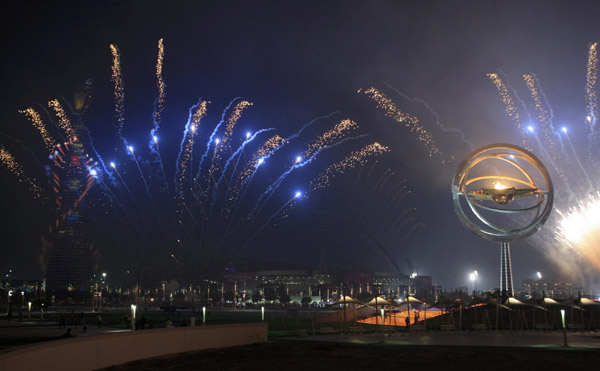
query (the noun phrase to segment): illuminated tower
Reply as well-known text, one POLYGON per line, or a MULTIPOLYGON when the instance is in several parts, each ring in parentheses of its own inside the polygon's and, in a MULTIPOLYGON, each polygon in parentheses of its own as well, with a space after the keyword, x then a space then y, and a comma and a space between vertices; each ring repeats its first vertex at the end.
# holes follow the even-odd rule
POLYGON ((511 260, 510 251, 510 244, 507 242, 501 242, 501 255, 500 278, 500 292, 502 296, 507 297, 511 297, 514 295, 514 291, 511 260))
MULTIPOLYGON (((48 265, 46 275, 48 289, 56 293, 66 289, 88 287, 92 269, 91 256, 85 226, 85 207, 82 201, 94 182, 94 178, 90 175, 89 166, 91 160, 86 153, 84 140, 87 136, 87 129, 80 123, 73 126, 74 134, 64 143, 57 145, 53 158, 54 165, 51 172, 51 186, 54 190, 56 202, 57 218, 53 227, 54 232, 53 243, 48 253, 48 265)), ((75 107, 81 107, 78 103, 75 107)))

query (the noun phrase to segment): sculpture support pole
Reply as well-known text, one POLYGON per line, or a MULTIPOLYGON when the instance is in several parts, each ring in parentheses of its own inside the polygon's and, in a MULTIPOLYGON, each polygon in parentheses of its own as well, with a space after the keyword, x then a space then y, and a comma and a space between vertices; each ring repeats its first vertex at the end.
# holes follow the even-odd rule
POLYGON ((510 246, 509 242, 501 242, 501 256, 500 279, 500 292, 503 298, 506 299, 513 296, 514 292, 510 251, 510 246))

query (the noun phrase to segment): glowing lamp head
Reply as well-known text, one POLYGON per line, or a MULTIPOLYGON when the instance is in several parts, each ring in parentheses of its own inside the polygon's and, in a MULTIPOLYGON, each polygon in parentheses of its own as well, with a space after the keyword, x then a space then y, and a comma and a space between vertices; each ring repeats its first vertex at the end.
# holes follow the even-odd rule
POLYGON ((562 127, 561 129, 566 135, 567 131, 567 128, 566 127, 562 127))
POLYGON ((262 165, 264 162, 265 161, 264 158, 260 158, 258 161, 257 165, 262 165))
POLYGON ((302 192, 298 191, 295 193, 294 199, 295 198, 300 198, 302 196, 302 192))
POLYGON ((469 276, 470 280, 473 281, 474 281, 476 277, 474 273, 471 273, 469 276))
POLYGON ((478 276, 478 272, 476 269, 473 273, 475 276, 476 278, 478 276))
POLYGON ((301 156, 297 156, 295 161, 296 163, 300 163, 302 161, 302 157, 301 156))
POLYGON ((537 276, 539 280, 540 278, 541 280, 542 276, 541 272, 537 272, 537 276))
POLYGON ((252 133, 248 132, 246 134, 246 139, 250 138, 251 134, 252 133))
POLYGON ((499 190, 508 189, 509 187, 501 183, 502 182, 498 180, 493 183, 494 187, 494 189, 499 190))
POLYGON ((90 171, 90 175, 94 177, 98 176, 97 175, 97 171, 95 169, 91 169, 90 171))
POLYGON ((154 135, 153 138, 154 142, 157 143, 158 143, 158 139, 156 135, 154 135))
POLYGON ((530 126, 527 126, 527 130, 532 133, 534 132, 534 129, 532 125, 528 125, 530 126))
POLYGON ((411 279, 414 279, 417 275, 417 273, 412 273, 410 276, 411 279))
POLYGON ((216 145, 219 145, 220 143, 221 142, 219 138, 218 137, 215 141, 216 145))
POLYGON ((590 115, 589 114, 586 118, 587 121, 590 122, 592 121, 592 119, 590 115))
POLYGON ((132 146, 128 146, 128 150, 131 151, 129 152, 133 154, 134 152, 134 148, 132 146))
POLYGON ((191 125, 191 128, 190 128, 192 132, 195 132, 196 130, 196 126, 195 125, 191 125))
POLYGON ((116 164, 113 162, 111 162, 110 165, 112 168, 116 168, 116 164))

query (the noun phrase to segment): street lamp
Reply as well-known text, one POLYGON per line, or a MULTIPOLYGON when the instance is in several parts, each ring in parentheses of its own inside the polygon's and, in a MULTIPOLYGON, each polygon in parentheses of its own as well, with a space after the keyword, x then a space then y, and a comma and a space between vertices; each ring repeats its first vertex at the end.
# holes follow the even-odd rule
POLYGON ((541 272, 537 272, 537 276, 540 281, 542 279, 542 275, 541 272))
POLYGON ((136 310, 137 306, 134 304, 132 304, 131 307, 131 325, 133 330, 135 330, 135 324, 136 310))
POLYGON ((472 287, 473 292, 476 293, 477 291, 477 280, 478 274, 477 270, 475 270, 471 273, 470 273, 469 277, 471 281, 472 287))

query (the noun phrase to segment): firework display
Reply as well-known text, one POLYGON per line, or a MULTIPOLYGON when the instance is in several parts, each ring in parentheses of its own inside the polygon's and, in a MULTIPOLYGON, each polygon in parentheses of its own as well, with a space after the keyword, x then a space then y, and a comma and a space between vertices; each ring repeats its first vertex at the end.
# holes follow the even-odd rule
POLYGON ((542 154, 541 159, 550 165, 558 182, 555 207, 559 216, 555 229, 554 239, 561 244, 553 248, 553 257, 558 257, 556 263, 561 267, 564 263, 564 256, 571 254, 564 247, 571 249, 587 259, 598 269, 600 269, 600 247, 597 243, 600 232, 597 185, 600 180, 598 176, 598 156, 599 134, 596 126, 597 104, 597 42, 589 46, 586 82, 585 97, 587 112, 580 120, 587 132, 587 156, 580 156, 582 146, 573 145, 570 132, 582 131, 582 127, 572 131, 564 125, 559 130, 555 129, 553 111, 541 88, 540 84, 533 74, 523 74, 525 85, 531 96, 531 105, 536 114, 532 116, 528 110, 526 102, 521 101, 522 115, 515 106, 514 98, 496 74, 487 74, 498 89, 509 116, 515 123, 520 134, 524 136, 529 147, 542 154), (536 117, 523 128, 519 117, 536 117), (538 127, 543 135, 537 135, 538 127))
POLYGON ((41 197, 42 191, 40 187, 35 183, 35 181, 26 176, 23 168, 17 161, 10 152, 5 149, 4 147, 0 147, 0 161, 4 167, 6 167, 10 172, 16 176, 19 182, 28 184, 35 198, 41 197))
MULTIPOLYGON (((364 164, 366 160, 388 152, 388 148, 376 142, 352 152, 341 161, 332 164, 311 182, 294 188, 283 187, 288 177, 311 164, 328 149, 360 142, 365 135, 348 136, 360 126, 350 119, 336 120, 334 126, 312 139, 302 134, 305 130, 322 122, 328 124, 336 113, 314 119, 287 137, 274 133, 274 127, 242 132, 237 129, 244 113, 254 103, 236 98, 226 107, 219 122, 213 127, 204 121, 209 111, 209 101, 203 99, 190 108, 188 120, 185 124, 173 169, 164 165, 159 146, 174 143, 166 136, 158 137, 166 100, 166 85, 163 78, 164 46, 162 38, 158 44, 158 57, 156 65, 156 95, 150 133, 149 151, 136 146, 136 142, 124 134, 125 118, 125 95, 120 53, 117 45, 111 45, 115 126, 117 139, 115 151, 103 157, 111 158, 107 166, 92 140, 79 109, 85 105, 86 96, 79 96, 75 111, 68 103, 55 99, 48 103, 57 117, 58 137, 67 138, 58 145, 36 111, 31 108, 22 111, 40 133, 45 146, 50 153, 49 192, 56 201, 57 219, 53 226, 55 232, 65 236, 78 236, 75 248, 71 238, 56 238, 50 258, 55 262, 65 256, 68 249, 85 250, 87 236, 83 228, 86 212, 121 221, 119 227, 136 246, 144 246, 141 252, 143 261, 155 259, 161 264, 163 256, 171 256, 177 266, 169 274, 179 274, 191 279, 214 275, 243 250, 277 218, 287 214, 290 208, 308 192, 326 187, 327 178, 364 164), (290 162, 285 149, 293 140, 305 144, 305 149, 290 162), (207 140, 202 155, 195 159, 194 154, 203 138, 207 140)), ((40 195, 44 192, 7 151, 2 147, 2 164, 40 195)), ((65 285, 80 281, 85 272, 71 272, 71 283, 51 261, 52 284, 65 285)), ((72 265, 87 267, 86 263, 71 261, 72 265)), ((86 260, 83 251, 78 260, 86 260)))
POLYGON ((444 162, 442 153, 437 146, 431 132, 426 129, 419 121, 417 117, 402 111, 390 98, 374 87, 371 87, 363 92, 377 103, 377 107, 383 109, 388 117, 390 117, 395 121, 403 124, 410 129, 411 132, 415 133, 418 140, 426 147, 429 157, 438 156, 443 159, 441 160, 444 162))
POLYGON ((587 196, 576 206, 571 208, 564 212, 559 212, 561 217, 558 224, 557 240, 573 249, 584 256, 592 262, 597 269, 600 270, 600 248, 598 242, 600 239, 600 193, 596 192, 587 196))

